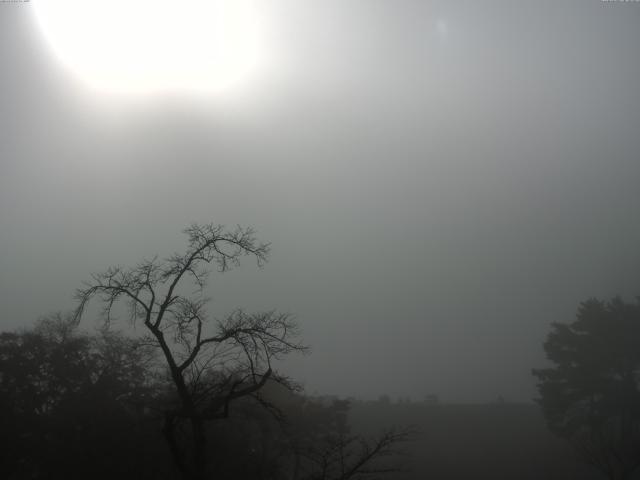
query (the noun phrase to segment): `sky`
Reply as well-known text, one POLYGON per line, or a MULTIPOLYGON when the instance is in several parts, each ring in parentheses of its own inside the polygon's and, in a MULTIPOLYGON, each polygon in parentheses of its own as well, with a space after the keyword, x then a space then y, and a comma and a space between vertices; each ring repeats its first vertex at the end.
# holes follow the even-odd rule
MULTIPOLYGON (((640 2, 564 1, 266 0, 260 4, 268 19, 270 55, 264 67, 228 94, 165 93, 127 96, 95 91, 57 56, 34 18, 34 2, 0 3, 0 329, 28 328, 42 314, 74 308, 73 293, 92 274, 113 265, 132 265, 155 254, 166 256, 186 246, 181 230, 193 222, 254 226, 260 239, 273 243, 270 261, 263 270, 248 262, 236 270, 210 278, 211 312, 220 316, 236 308, 290 312, 297 317, 312 354, 286 360, 280 368, 303 383, 308 392, 374 399, 383 394, 419 399, 434 393, 446 402, 532 401, 536 394, 531 369, 546 365, 542 345, 552 322, 571 322, 579 301, 621 295, 630 302, 638 295, 640 176, 640 2)), ((86 318, 88 328, 99 322, 86 318)))

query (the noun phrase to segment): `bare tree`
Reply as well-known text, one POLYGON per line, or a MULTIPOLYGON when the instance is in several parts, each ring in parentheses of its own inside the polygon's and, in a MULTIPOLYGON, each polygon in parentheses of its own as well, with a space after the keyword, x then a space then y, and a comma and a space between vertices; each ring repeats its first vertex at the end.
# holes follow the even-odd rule
POLYGON ((96 275, 77 292, 78 306, 75 317, 79 321, 89 300, 96 298, 102 303, 104 320, 108 326, 117 305, 123 303, 130 322, 144 325, 143 342, 157 346, 160 350, 178 401, 164 409, 163 432, 176 465, 184 478, 199 480, 207 476, 207 422, 228 417, 232 403, 241 398, 253 397, 260 400, 260 389, 269 381, 277 381, 291 387, 287 379, 273 372, 272 361, 291 353, 305 351, 306 347, 297 341, 298 327, 291 315, 272 312, 250 314, 237 310, 222 319, 211 319, 205 309, 209 300, 204 294, 210 267, 217 266, 220 273, 238 265, 242 257, 253 257, 261 267, 267 259, 270 245, 258 242, 252 229, 239 227, 232 231, 215 224, 200 225, 194 224, 184 231, 189 238, 185 253, 177 253, 163 260, 156 256, 130 268, 114 267, 96 275))
POLYGON ((306 460, 308 473, 302 476, 305 480, 324 480, 373 479, 388 474, 406 470, 397 463, 398 457, 404 453, 402 450, 398 449, 398 445, 411 439, 416 432, 411 428, 403 429, 389 429, 377 437, 369 440, 359 435, 350 435, 342 433, 319 444, 310 446, 302 455, 306 460))

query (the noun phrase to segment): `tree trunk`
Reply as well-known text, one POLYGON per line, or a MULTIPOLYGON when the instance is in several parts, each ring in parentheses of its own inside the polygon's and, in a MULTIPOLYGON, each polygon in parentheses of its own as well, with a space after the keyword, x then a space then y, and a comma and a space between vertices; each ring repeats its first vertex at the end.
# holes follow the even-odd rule
POLYGON ((184 478, 188 478, 188 469, 185 460, 184 455, 179 446, 175 434, 175 418, 170 414, 166 412, 162 432, 169 447, 172 457, 177 468, 180 473, 184 478))
POLYGON ((197 417, 191 417, 191 424, 194 447, 194 471, 193 480, 204 480, 206 476, 206 437, 204 424, 201 418, 197 417))

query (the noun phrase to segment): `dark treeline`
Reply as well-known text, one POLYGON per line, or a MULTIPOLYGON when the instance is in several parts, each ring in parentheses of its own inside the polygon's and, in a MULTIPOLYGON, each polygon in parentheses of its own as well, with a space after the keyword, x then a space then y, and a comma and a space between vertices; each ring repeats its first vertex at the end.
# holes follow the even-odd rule
MULTIPOLYGON (((92 335, 79 331, 69 316, 53 315, 41 321, 32 329, 0 334, 0 457, 0 477, 9 479, 57 478, 138 479, 167 479, 184 477, 171 455, 169 447, 162 434, 165 412, 179 402, 166 373, 158 369, 153 350, 121 334, 105 330, 92 335)), ((362 437, 352 434, 348 421, 349 402, 337 399, 313 399, 269 381, 261 390, 260 397, 245 397, 235 403, 227 418, 208 424, 206 453, 209 478, 237 479, 342 478, 362 477, 367 472, 391 471, 397 468, 387 458, 407 435, 406 431, 389 430, 377 436, 362 437)))
MULTIPOLYGON (((631 377, 604 375, 620 365, 633 369, 633 363, 620 362, 634 354, 635 307, 617 300, 607 303, 591 300, 581 305, 576 322, 570 325, 555 324, 545 346, 554 359, 559 353, 565 365, 574 354, 593 362, 588 369, 572 361, 573 370, 566 365, 534 371, 539 378, 550 381, 541 383, 541 406, 510 404, 500 400, 488 405, 440 405, 433 396, 419 402, 402 399, 392 403, 386 395, 375 401, 343 400, 329 396, 311 398, 275 382, 265 384, 260 399, 246 398, 236 404, 227 419, 209 425, 207 453, 213 478, 281 479, 298 478, 340 478, 338 454, 348 452, 352 459, 366 460, 368 454, 402 453, 384 467, 388 479, 540 478, 557 479, 638 478, 632 462, 637 461, 637 397, 594 395, 597 389, 621 395, 611 384, 631 377), (388 425, 414 425, 411 441, 398 448, 401 436, 375 436, 388 425), (600 400, 601 406, 582 409, 580 391, 600 400), (578 340, 585 349, 604 348, 599 354, 569 347, 578 340), (561 386, 569 395, 564 403, 557 401, 561 386), (365 446, 352 443, 366 438, 378 439, 365 446), (610 463, 594 464, 594 459, 605 459, 610 455, 610 463), (593 330, 607 326, 595 340, 593 330), (591 442, 609 441, 584 450, 591 442), (618 322, 619 330, 602 322, 618 322), (631 468, 614 467, 616 460, 631 468), (612 411, 626 405, 632 410, 612 411), (603 470, 602 465, 610 465, 611 471, 603 470)), ((9 479, 48 478, 160 479, 181 478, 161 432, 167 407, 177 402, 171 381, 158 365, 154 349, 122 334, 104 328, 91 335, 80 330, 70 316, 56 314, 39 321, 34 328, 0 334, 0 477, 9 479)))
MULTIPOLYGON (((364 458, 360 445, 341 444, 354 439, 380 439, 379 432, 390 425, 412 425, 414 432, 409 443, 389 443, 381 459, 390 470, 385 478, 409 480, 427 478, 449 479, 490 478, 603 479, 599 472, 585 463, 577 451, 547 428, 540 407, 530 404, 445 405, 432 400, 390 402, 386 396, 377 401, 343 400, 329 396, 311 398, 274 382, 265 385, 260 401, 249 397, 237 403, 226 420, 210 424, 207 451, 212 478, 245 479, 341 478, 335 470, 322 472, 322 467, 337 466, 340 448, 348 449, 352 457, 364 458), (398 453, 390 464, 386 460, 390 452, 398 453)), ((31 329, 0 334, 0 422, 1 477, 9 479, 45 478, 164 479, 181 478, 162 435, 164 410, 177 401, 165 373, 155 367, 154 351, 123 335, 106 330, 91 334, 80 331, 65 315, 51 315, 31 329)))
POLYGON ((0 477, 10 479, 155 479, 362 480, 378 478, 415 479, 521 478, 630 480, 640 477, 640 303, 628 304, 618 298, 605 302, 593 299, 582 303, 572 324, 554 324, 543 346, 550 365, 533 371, 539 389, 538 405, 510 405, 501 400, 492 405, 474 406, 439 405, 435 394, 416 404, 405 400, 393 404, 385 394, 377 403, 305 395, 296 382, 276 372, 275 362, 288 355, 306 351, 293 317, 272 311, 248 314, 238 309, 220 320, 207 316, 208 298, 203 295, 210 263, 223 273, 246 257, 254 257, 260 266, 267 258, 270 245, 258 242, 251 229, 228 230, 214 224, 189 226, 187 250, 162 260, 155 256, 130 268, 116 267, 95 275, 77 293, 77 309, 69 314, 53 314, 39 321, 33 328, 0 334, 0 477), (81 330, 80 321, 90 301, 102 305, 103 317, 95 334, 81 330), (127 334, 113 330, 111 321, 117 308, 136 328, 127 334))

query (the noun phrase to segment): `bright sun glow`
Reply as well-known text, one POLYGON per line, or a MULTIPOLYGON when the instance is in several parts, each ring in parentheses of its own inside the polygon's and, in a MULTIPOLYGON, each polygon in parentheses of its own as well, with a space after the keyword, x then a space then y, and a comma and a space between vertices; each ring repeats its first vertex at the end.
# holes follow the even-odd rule
POLYGON ((266 61, 264 22, 256 5, 249 0, 40 0, 33 3, 38 21, 57 56, 80 77, 99 90, 126 93, 151 93, 173 91, 219 92, 243 83, 256 74, 266 61))

